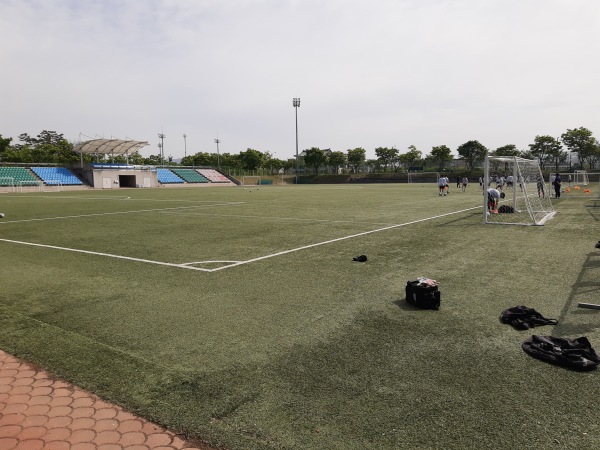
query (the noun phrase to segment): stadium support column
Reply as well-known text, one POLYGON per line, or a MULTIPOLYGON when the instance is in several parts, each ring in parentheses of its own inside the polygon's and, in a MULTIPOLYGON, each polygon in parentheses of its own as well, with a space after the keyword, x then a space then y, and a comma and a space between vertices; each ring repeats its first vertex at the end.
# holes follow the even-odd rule
POLYGON ((296 184, 298 184, 299 161, 298 158, 298 109, 300 106, 300 98, 293 98, 293 106, 295 109, 295 115, 296 137, 296 184))

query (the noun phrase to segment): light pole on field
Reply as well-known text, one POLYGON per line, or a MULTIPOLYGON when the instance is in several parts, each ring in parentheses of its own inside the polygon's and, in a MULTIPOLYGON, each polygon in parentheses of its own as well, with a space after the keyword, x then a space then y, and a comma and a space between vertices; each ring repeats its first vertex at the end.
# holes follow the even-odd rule
POLYGON ((220 160, 219 147, 219 143, 222 141, 217 137, 214 141, 217 145, 217 152, 218 164, 218 168, 219 172, 221 170, 220 165, 220 160))
POLYGON ((164 167, 164 138, 166 138, 166 137, 163 133, 159 133, 158 136, 161 140, 161 142, 159 146, 161 152, 160 153, 161 159, 161 163, 164 167))
POLYGON ((298 154, 298 109, 300 106, 300 98, 293 98, 293 107, 295 108, 295 112, 296 138, 296 184, 298 184, 298 173, 299 169, 298 154))
POLYGON ((184 157, 188 156, 187 155, 187 144, 186 140, 187 136, 184 132, 183 136, 184 142, 184 157))

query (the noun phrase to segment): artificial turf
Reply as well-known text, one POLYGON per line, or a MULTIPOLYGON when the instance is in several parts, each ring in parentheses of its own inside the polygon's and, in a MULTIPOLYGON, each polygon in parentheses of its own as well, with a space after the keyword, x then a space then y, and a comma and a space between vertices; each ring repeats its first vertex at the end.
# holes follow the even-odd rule
POLYGON ((596 399, 599 393, 597 372, 577 373, 534 360, 520 349, 529 334, 550 334, 567 337, 587 336, 594 346, 600 342, 600 312, 577 308, 577 302, 597 303, 600 269, 600 251, 593 246, 600 237, 600 209, 596 198, 555 201, 558 214, 543 227, 481 225, 481 193, 475 188, 438 198, 435 185, 329 185, 287 187, 131 190, 0 195, 0 210, 7 215, 0 224, 0 250, 4 256, 0 302, 0 347, 191 438, 232 449, 293 449, 540 448, 593 448, 600 445, 596 399), (404 301, 404 284, 422 275, 439 280, 443 303, 439 311, 417 310, 404 301), (560 321, 558 325, 520 332, 498 322, 502 310, 522 303, 560 321), (231 261, 255 261, 211 273, 143 262, 193 263, 200 268, 224 267, 231 261), (8 242, 27 242, 137 258, 128 260, 8 242), (369 255, 366 264, 351 261, 358 254, 369 255))

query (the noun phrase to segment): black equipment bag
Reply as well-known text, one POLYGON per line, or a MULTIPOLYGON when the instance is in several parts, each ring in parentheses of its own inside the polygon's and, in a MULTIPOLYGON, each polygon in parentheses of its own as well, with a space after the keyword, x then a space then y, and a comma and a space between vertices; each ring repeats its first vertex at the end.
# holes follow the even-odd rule
POLYGON ((438 310, 440 306, 440 292, 437 285, 431 285, 423 284, 418 281, 408 281, 406 287, 406 301, 411 304, 419 308, 438 310))

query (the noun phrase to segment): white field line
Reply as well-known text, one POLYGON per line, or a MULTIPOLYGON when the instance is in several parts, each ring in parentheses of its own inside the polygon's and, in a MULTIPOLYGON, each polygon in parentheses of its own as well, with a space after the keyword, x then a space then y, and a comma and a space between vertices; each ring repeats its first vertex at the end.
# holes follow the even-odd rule
POLYGON ((481 208, 481 206, 477 206, 444 214, 433 216, 426 218, 385 227, 338 238, 325 241, 287 250, 244 261, 240 261, 229 265, 210 270, 213 272, 258 261, 302 250, 341 241, 379 232, 402 227, 443 217, 461 213, 475 209, 481 208))
POLYGON ((475 209, 481 208, 481 206, 476 206, 470 208, 403 223, 363 232, 351 235, 329 240, 291 249, 259 257, 244 261, 202 261, 177 264, 123 256, 77 249, 25 242, 6 239, 0 239, 0 241, 16 244, 55 249, 75 252, 99 256, 103 256, 133 261, 187 269, 208 272, 213 272, 283 255, 315 247, 358 237, 414 224, 461 213, 475 209), (230 264, 211 269, 192 266, 195 264, 214 263, 221 262, 230 262, 230 264))
POLYGON ((114 258, 159 265, 182 268, 209 272, 213 270, 188 266, 181 264, 169 263, 144 259, 130 257, 112 254, 70 248, 55 246, 44 244, 39 244, 27 242, 5 239, 0 239, 0 241, 17 244, 61 250, 87 254, 114 258))
POLYGON ((115 212, 95 213, 76 215, 62 216, 42 218, 26 219, 0 222, 0 224, 20 223, 29 222, 75 218, 93 217, 102 216, 118 215, 138 213, 149 212, 159 212, 188 209, 186 210, 193 209, 222 206, 235 206, 245 204, 245 202, 227 202, 223 203, 218 203, 207 205, 184 206, 180 207, 163 208, 136 210, 115 212))
POLYGON ((190 216, 197 216, 204 217, 208 216, 213 217, 226 217, 252 219, 290 221, 299 222, 303 221, 306 222, 316 222, 314 223, 324 222, 333 224, 340 223, 362 224, 375 225, 384 225, 384 222, 365 222, 353 220, 337 220, 323 219, 301 218, 274 216, 241 215, 237 214, 222 214, 198 212, 186 212, 188 211, 180 212, 169 212, 164 213, 167 214, 190 216))

